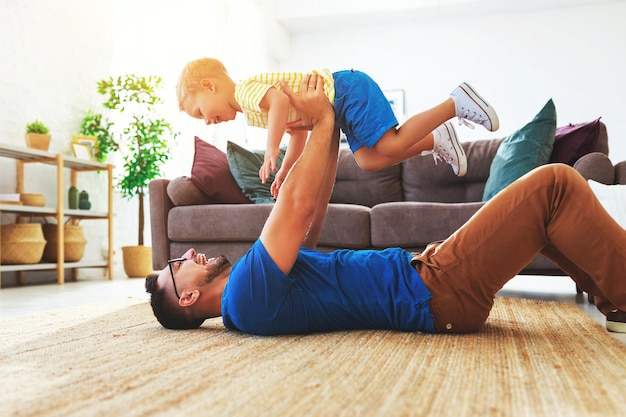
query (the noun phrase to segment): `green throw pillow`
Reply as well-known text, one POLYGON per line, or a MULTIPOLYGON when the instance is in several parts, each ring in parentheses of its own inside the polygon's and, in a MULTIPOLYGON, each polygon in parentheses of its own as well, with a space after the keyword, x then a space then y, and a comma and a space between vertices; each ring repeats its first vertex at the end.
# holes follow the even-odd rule
MULTIPOLYGON (((259 175, 259 170, 263 163, 265 152, 261 150, 251 151, 244 148, 232 142, 228 141, 227 146, 227 157, 231 173, 244 195, 257 204, 273 203, 274 199, 271 194, 270 187, 274 179, 274 174, 273 172, 265 184, 262 184, 259 175)), ((281 148, 276 165, 280 167, 286 150, 281 148)))
POLYGON ((554 143, 556 127, 556 110, 551 98, 532 121, 505 139, 499 147, 490 167, 490 172, 483 195, 483 201, 488 201, 500 191, 517 179, 535 168, 549 162, 554 143))

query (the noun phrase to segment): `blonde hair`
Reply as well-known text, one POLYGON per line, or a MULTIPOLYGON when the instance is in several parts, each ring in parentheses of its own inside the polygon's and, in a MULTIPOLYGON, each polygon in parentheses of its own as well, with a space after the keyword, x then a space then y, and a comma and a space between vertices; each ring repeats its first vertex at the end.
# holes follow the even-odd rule
POLYGON ((230 80, 227 70, 221 61, 213 58, 200 58, 186 64, 182 71, 177 84, 177 97, 180 109, 183 110, 183 105, 188 96, 200 89, 200 80, 207 78, 222 80, 230 80))

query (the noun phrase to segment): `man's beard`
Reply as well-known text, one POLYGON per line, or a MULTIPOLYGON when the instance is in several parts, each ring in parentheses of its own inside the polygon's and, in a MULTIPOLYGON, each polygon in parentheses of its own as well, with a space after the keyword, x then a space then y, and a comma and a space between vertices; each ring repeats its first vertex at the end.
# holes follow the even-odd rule
POLYGON ((225 256, 221 255, 215 258, 215 262, 207 269, 207 276, 203 284, 204 285, 211 283, 214 279, 231 266, 230 262, 225 256))

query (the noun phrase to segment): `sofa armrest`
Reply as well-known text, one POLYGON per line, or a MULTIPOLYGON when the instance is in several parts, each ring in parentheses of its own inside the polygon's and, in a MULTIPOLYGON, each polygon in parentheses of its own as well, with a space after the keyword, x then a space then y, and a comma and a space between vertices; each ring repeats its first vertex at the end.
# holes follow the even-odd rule
POLYGON ((615 166, 615 184, 626 184, 626 161, 618 162, 615 166))
POLYGON ((155 271, 163 268, 170 256, 169 250, 170 244, 167 231, 168 227, 168 213, 175 206, 166 192, 170 179, 154 179, 149 184, 150 216, 152 248, 152 264, 155 271))
POLYGON ((608 185, 614 184, 615 178, 615 168, 607 155, 599 152, 593 152, 585 155, 578 159, 573 166, 586 180, 590 179, 608 185))

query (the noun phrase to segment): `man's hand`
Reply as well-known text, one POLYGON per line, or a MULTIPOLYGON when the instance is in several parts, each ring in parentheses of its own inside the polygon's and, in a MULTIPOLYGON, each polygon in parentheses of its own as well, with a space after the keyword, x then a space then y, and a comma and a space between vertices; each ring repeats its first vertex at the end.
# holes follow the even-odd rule
POLYGON ((324 79, 315 74, 305 74, 302 81, 300 95, 295 95, 285 82, 281 80, 281 86, 284 94, 288 95, 291 105, 300 113, 301 119, 287 125, 287 129, 302 130, 300 129, 310 130, 316 124, 324 120, 329 120, 334 124, 334 109, 325 95, 324 90, 324 79))

